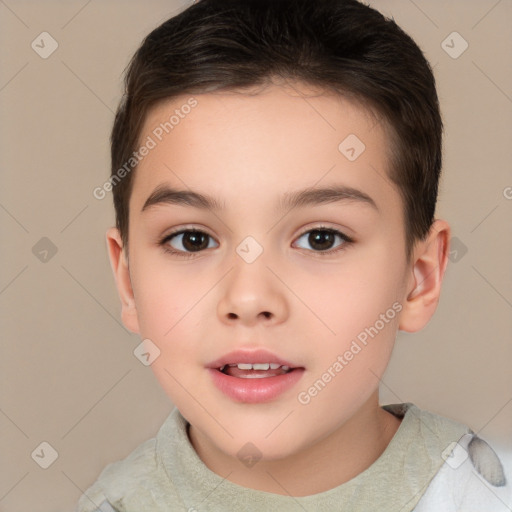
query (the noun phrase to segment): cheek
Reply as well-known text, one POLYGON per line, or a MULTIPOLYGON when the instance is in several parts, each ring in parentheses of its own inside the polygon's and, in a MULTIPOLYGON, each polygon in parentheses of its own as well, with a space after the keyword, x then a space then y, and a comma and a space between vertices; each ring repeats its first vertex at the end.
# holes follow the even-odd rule
POLYGON ((138 318, 142 336, 164 342, 174 336, 175 331, 189 327, 194 315, 197 304, 206 290, 207 282, 196 273, 186 272, 177 265, 166 264, 164 259, 160 257, 145 261, 139 257, 132 273, 132 281, 138 318))
POLYGON ((144 270, 144 280, 139 283, 136 301, 141 337, 149 339, 158 347, 159 355, 150 366, 161 386, 175 405, 187 406, 187 395, 183 387, 188 388, 195 377, 194 372, 198 367, 196 364, 200 350, 201 337, 198 330, 198 315, 200 311, 200 298, 206 292, 202 290, 201 280, 196 278, 193 283, 177 272, 153 266, 150 270, 144 270))
POLYGON ((327 408, 330 400, 340 400, 342 396, 364 396, 373 391, 378 384, 378 380, 383 374, 390 358, 397 332, 399 315, 402 307, 398 301, 399 297, 397 284, 400 278, 400 264, 381 250, 365 256, 358 254, 358 258, 330 272, 329 278, 317 282, 316 288, 310 287, 305 301, 321 320, 313 319, 309 332, 309 336, 320 341, 315 345, 314 359, 307 385, 318 381, 320 389, 327 381, 326 392, 317 405, 324 404, 327 408), (318 287, 318 282, 324 283, 318 287))
MULTIPOLYGON (((356 336, 363 330, 378 321, 381 314, 385 314, 399 298, 399 282, 401 274, 401 267, 390 258, 383 257, 381 252, 380 259, 358 255, 352 259, 341 262, 339 266, 332 266, 328 274, 313 277, 311 272, 304 275, 304 283, 299 289, 304 301, 317 318, 313 323, 316 330, 323 329, 326 338, 333 337, 346 340, 356 336)), ((395 317, 395 310, 391 310, 388 316, 395 317)))
POLYGON ((171 375, 177 378, 180 383, 190 381, 191 364, 200 363, 201 347, 205 338, 206 317, 204 309, 206 307, 211 311, 213 307, 208 292, 216 281, 212 276, 186 265, 171 265, 162 258, 158 257, 146 261, 138 260, 137 270, 133 272, 133 284, 141 337, 151 340, 160 350, 160 355, 151 366, 162 386, 167 390, 178 385, 171 375))

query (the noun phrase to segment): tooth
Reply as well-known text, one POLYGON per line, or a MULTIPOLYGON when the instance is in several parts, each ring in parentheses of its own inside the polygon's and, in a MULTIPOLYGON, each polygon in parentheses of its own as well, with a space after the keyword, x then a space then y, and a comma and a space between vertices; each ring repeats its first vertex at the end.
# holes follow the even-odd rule
POLYGON ((270 364, 268 363, 256 363, 258 364, 253 364, 252 366, 254 370, 268 370, 270 366, 270 364))
POLYGON ((283 365, 282 368, 285 372, 286 371, 290 369, 290 367, 285 365, 283 365))
POLYGON ((222 368, 221 366, 219 370, 222 372, 225 368, 226 365, 223 365, 222 368))
POLYGON ((282 365, 275 363, 270 363, 270 369, 274 370, 279 368, 282 365))
POLYGON ((253 365, 251 364, 240 363, 237 365, 239 369, 244 370, 249 370, 253 369, 253 365))
POLYGON ((240 375, 240 378, 251 379, 265 378, 267 377, 266 374, 262 373, 258 374, 259 373, 251 373, 253 374, 240 375))

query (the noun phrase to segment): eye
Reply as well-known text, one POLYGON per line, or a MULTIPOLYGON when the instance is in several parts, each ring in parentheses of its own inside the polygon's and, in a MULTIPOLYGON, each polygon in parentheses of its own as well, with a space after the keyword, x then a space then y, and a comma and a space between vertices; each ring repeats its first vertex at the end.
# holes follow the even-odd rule
MULTIPOLYGON (((187 258, 194 257, 194 253, 198 253, 207 249, 218 246, 211 236, 205 232, 197 229, 183 229, 166 235, 159 243, 164 249, 167 252, 180 257, 187 258)), ((338 230, 322 226, 318 226, 303 233, 297 240, 304 239, 306 244, 310 244, 314 252, 321 256, 327 255, 331 255, 345 249, 347 245, 353 243, 352 239, 338 230), (339 243, 334 245, 338 238, 339 243)), ((307 249, 309 248, 299 246, 300 248, 307 249)))
MULTIPOLYGON (((353 240, 343 233, 335 229, 321 226, 308 230, 299 237, 298 240, 305 239, 305 243, 309 244, 313 249, 313 251, 318 253, 322 256, 332 254, 345 249, 347 245, 353 242, 353 240), (337 237, 341 242, 332 249, 337 237)), ((300 247, 306 249, 308 247, 300 247)))
POLYGON ((163 246, 165 251, 179 256, 188 257, 194 256, 192 253, 199 252, 212 247, 208 240, 213 241, 213 238, 205 232, 195 229, 183 229, 168 235, 159 242, 163 246))

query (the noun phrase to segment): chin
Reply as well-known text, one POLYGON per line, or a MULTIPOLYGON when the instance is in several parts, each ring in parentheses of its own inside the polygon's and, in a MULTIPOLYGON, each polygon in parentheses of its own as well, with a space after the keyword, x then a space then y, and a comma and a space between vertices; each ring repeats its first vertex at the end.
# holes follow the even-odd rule
POLYGON ((221 438, 217 437, 218 445, 221 450, 233 457, 239 458, 247 452, 254 451, 258 458, 265 461, 273 461, 287 458, 292 456, 306 447, 308 443, 308 433, 295 424, 277 426, 282 419, 282 414, 278 421, 273 421, 269 428, 269 422, 265 423, 263 427, 256 425, 252 422, 248 421, 247 422, 241 421, 235 425, 230 424, 230 432, 233 436, 233 439, 224 436, 221 438), (300 431, 300 437, 297 435, 300 431))

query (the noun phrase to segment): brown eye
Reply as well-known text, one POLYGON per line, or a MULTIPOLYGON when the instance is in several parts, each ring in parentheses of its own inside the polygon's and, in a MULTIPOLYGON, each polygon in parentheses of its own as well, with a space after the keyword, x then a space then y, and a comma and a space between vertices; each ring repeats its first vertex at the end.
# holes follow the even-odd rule
MULTIPOLYGON (((303 233, 298 240, 305 239, 306 244, 310 246, 314 252, 325 253, 330 254, 336 252, 352 241, 351 239, 339 231, 331 228, 316 228, 303 233), (336 245, 335 244, 337 239, 342 241, 336 245)), ((307 250, 309 247, 298 246, 307 250)))
POLYGON ((330 249, 335 241, 335 237, 334 233, 322 230, 314 230, 309 232, 308 241, 313 248, 320 250, 326 250, 330 249))
POLYGON ((198 252, 208 248, 212 247, 209 243, 210 240, 214 241, 211 236, 199 230, 183 230, 176 233, 174 233, 166 237, 162 242, 163 245, 170 246, 172 252, 180 253, 181 252, 187 253, 188 252, 198 252))

